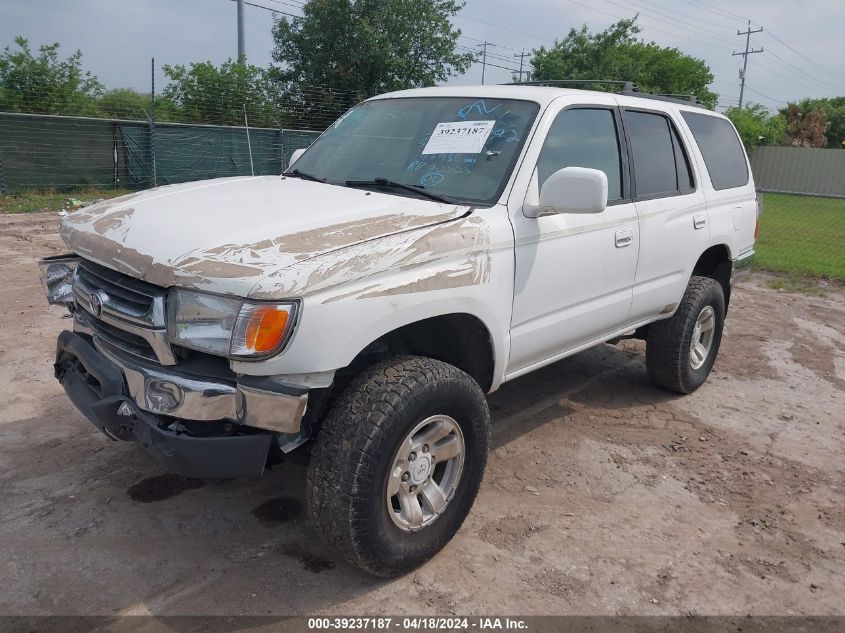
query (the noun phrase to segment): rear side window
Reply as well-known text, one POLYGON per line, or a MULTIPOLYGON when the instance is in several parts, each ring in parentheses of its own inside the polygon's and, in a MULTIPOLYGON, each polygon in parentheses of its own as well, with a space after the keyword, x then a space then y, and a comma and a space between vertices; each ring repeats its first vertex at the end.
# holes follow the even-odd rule
POLYGON ((625 115, 630 137, 634 168, 636 197, 670 195, 694 191, 693 175, 688 159, 676 130, 668 118, 660 114, 634 111, 626 111, 625 115))
POLYGON ((573 166, 597 169, 605 172, 608 179, 608 200, 617 200, 622 198, 621 160, 617 129, 613 111, 608 109, 576 108, 562 111, 552 124, 538 159, 538 180, 540 187, 553 172, 566 167, 573 166))
POLYGON ((714 189, 720 190, 743 186, 749 183, 749 177, 746 159, 739 138, 731 125, 727 120, 713 116, 683 111, 682 116, 688 125, 703 156, 714 189))

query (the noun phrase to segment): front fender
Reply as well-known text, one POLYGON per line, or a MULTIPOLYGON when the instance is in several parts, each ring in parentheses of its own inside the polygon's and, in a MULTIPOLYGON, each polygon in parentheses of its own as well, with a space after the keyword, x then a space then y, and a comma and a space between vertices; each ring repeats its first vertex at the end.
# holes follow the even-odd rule
POLYGON ((494 362, 493 390, 500 384, 509 353, 509 330, 513 292, 513 234, 506 215, 495 207, 486 218, 476 214, 450 222, 372 241, 296 264, 274 279, 255 289, 251 296, 255 298, 280 298, 279 294, 302 299, 302 308, 296 329, 286 349, 278 356, 259 363, 235 362, 233 368, 236 372, 256 375, 299 374, 330 371, 345 367, 369 344, 397 328, 432 317, 453 314, 468 314, 477 317, 488 329, 493 346, 494 362))

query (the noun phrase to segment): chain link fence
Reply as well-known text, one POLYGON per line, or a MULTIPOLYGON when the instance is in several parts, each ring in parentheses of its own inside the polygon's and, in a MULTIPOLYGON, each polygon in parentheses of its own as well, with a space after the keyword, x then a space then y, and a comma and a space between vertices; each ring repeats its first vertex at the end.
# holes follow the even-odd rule
POLYGON ((0 195, 42 190, 71 191, 84 188, 145 188, 158 185, 225 176, 278 174, 286 167, 291 153, 312 143, 322 131, 351 106, 372 95, 323 87, 288 86, 277 95, 255 94, 239 84, 210 91, 192 91, 190 100, 183 103, 130 90, 108 92, 98 99, 63 98, 48 91, 23 92, 0 86, 0 195))
POLYGON ((170 123, 0 112, 0 167, 3 193, 13 194, 25 191, 50 189, 68 191, 84 187, 137 189, 166 184, 228 176, 277 174, 284 170, 293 151, 309 145, 320 135, 318 131, 170 123))
POLYGON ((230 176, 279 174, 284 170, 293 151, 309 145, 321 134, 317 131, 206 125, 101 119, 80 117, 17 114, 0 112, 0 169, 2 173, 2 193, 19 193, 25 191, 50 189, 68 191, 84 187, 138 189, 187 181, 230 176))

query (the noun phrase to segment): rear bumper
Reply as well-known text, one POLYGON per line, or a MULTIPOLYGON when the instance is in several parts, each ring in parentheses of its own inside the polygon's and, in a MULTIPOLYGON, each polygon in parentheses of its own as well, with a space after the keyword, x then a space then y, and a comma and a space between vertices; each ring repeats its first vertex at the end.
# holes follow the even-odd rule
POLYGON ((183 421, 153 414, 138 407, 130 395, 120 368, 92 347, 84 338, 70 331, 65 331, 58 335, 55 374, 70 399, 85 417, 111 439, 137 441, 160 464, 168 470, 188 477, 207 478, 230 478, 260 476, 263 472, 274 437, 272 433, 260 431, 222 420, 188 425, 183 421), (201 435, 196 434, 196 427, 204 425, 201 435))
POLYGON ((748 277, 752 269, 755 255, 755 251, 752 249, 739 255, 736 259, 732 260, 731 285, 748 277))

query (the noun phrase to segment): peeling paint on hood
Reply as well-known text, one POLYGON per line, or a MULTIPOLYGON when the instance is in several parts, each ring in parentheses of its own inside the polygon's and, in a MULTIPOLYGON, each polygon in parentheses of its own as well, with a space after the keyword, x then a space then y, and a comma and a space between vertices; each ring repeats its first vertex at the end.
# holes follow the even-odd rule
POLYGON ((71 213, 62 220, 60 232, 69 249, 100 264, 160 286, 178 286, 244 296, 263 278, 306 259, 385 236, 434 225, 463 216, 468 207, 276 176, 219 179, 164 187, 98 203, 71 213))

